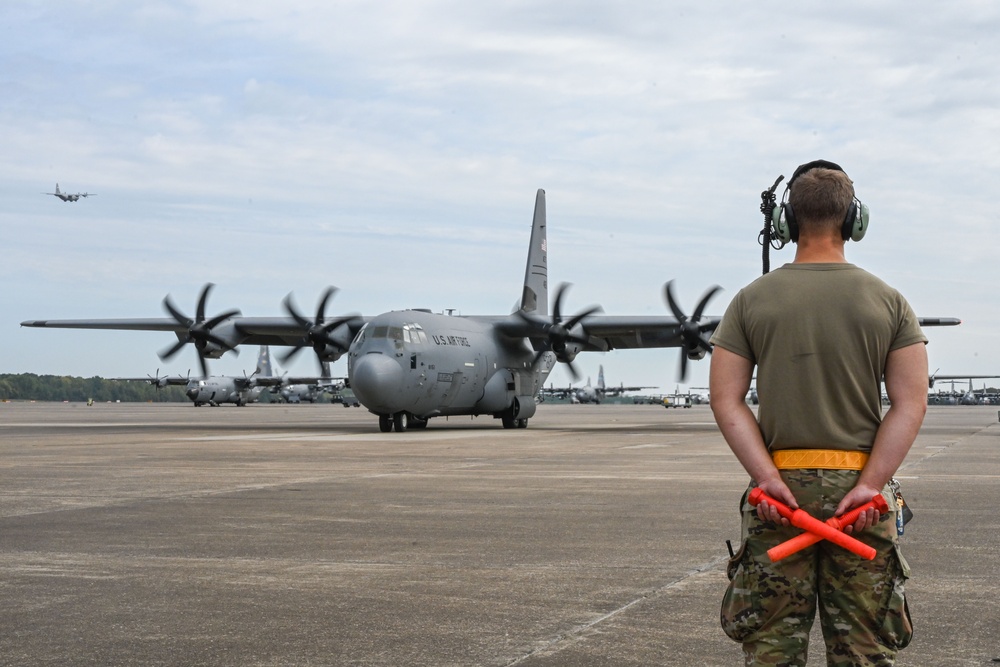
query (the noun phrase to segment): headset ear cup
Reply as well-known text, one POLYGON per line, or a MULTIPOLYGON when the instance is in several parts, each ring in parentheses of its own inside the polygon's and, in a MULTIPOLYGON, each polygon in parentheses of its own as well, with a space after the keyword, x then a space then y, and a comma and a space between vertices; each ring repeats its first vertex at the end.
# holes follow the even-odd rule
POLYGON ((854 222, 851 226, 851 240, 857 242, 864 238, 865 234, 868 230, 868 207, 858 201, 857 210, 855 215, 854 222))
POLYGON ((849 209, 842 231, 842 235, 845 240, 849 239, 858 242, 862 240, 866 233, 869 221, 869 208, 865 204, 855 201, 849 209))
POLYGON ((771 216, 773 229, 776 236, 784 245, 790 242, 790 236, 788 226, 785 219, 784 212, 784 203, 773 207, 771 216))
POLYGON ((858 213, 857 202, 855 199, 850 205, 843 220, 841 230, 841 236, 845 241, 851 238, 858 213))
POLYGON ((796 218, 793 210, 789 202, 784 202, 781 204, 784 233, 783 239, 786 243, 791 242, 798 242, 799 230, 796 218))

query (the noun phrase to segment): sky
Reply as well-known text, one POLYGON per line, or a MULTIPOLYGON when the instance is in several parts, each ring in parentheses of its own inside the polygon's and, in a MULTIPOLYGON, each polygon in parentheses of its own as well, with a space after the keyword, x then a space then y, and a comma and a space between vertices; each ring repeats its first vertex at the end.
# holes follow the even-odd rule
MULTIPOLYGON (((326 286, 338 287, 329 315, 420 308, 471 315, 507 315, 520 296, 536 189, 547 192, 550 287, 571 282, 564 308, 574 313, 596 303, 611 315, 668 315, 662 288, 669 279, 688 313, 712 284, 723 286, 706 311, 719 316, 739 289, 762 274, 760 192, 802 163, 821 158, 842 164, 872 215, 866 239, 848 245, 847 258, 900 289, 920 316, 959 317, 961 327, 928 329, 930 366, 944 374, 1000 372, 1000 319, 995 277, 1000 211, 994 200, 1000 162, 1000 4, 987 0, 813 3, 765 0, 749 3, 368 1, 289 0, 9 1, 0 4, 0 310, 0 372, 114 377, 181 373, 199 366, 191 347, 164 363, 156 354, 176 341, 169 333, 23 329, 18 323, 33 319, 163 317, 166 294, 191 316, 203 284, 214 282, 208 313, 238 308, 247 316, 283 316, 281 301, 289 293, 310 314, 326 286), (63 191, 97 193, 72 204, 46 195, 58 182, 63 191)), ((575 363, 583 379, 604 366, 607 382, 677 388, 678 349, 582 353, 575 363)), ((256 348, 211 362, 212 373, 240 374, 254 367, 256 348)), ((707 386, 708 362, 692 363, 682 388, 707 386)), ((318 369, 313 355, 303 352, 287 369, 310 375, 318 369)), ((788 248, 771 252, 771 267, 793 260, 788 248)), ((561 367, 550 378, 558 387, 572 380, 561 367)), ((346 358, 332 372, 346 375, 346 358)))

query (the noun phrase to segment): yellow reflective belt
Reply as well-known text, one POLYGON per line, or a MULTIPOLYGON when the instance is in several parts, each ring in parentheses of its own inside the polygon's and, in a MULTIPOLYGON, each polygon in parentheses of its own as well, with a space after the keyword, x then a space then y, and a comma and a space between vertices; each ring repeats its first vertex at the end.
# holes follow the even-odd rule
POLYGON ((779 450, 772 453, 772 458, 776 467, 780 469, 827 469, 862 470, 869 457, 868 453, 857 451, 809 449, 794 449, 790 450, 779 450))

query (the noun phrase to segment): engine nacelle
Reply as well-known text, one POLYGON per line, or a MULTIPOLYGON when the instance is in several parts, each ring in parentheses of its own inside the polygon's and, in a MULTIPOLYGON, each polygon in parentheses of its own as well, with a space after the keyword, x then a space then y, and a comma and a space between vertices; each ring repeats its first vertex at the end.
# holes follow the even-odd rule
POLYGON ((218 359, 226 352, 230 349, 222 346, 221 346, 214 342, 203 339, 195 340, 195 345, 198 350, 200 355, 205 358, 218 359))
POLYGON ((321 343, 318 343, 312 347, 322 362, 333 362, 338 360, 345 353, 343 348, 321 343))
POLYGON ((576 342, 570 341, 568 342, 561 342, 553 344, 552 350, 556 355, 558 361, 565 363, 570 363, 574 361, 579 352, 583 350, 583 345, 576 342))
POLYGON ((706 351, 701 348, 695 348, 697 349, 687 351, 687 355, 688 359, 695 361, 703 359, 706 355, 706 351))

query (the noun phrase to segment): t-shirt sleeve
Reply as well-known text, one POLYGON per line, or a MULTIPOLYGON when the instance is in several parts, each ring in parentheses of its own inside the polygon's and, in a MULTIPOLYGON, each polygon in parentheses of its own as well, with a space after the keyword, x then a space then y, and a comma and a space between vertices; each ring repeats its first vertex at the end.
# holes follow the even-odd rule
POLYGON ((922 342, 926 344, 928 341, 911 306, 902 295, 897 294, 898 304, 897 309, 898 315, 896 336, 890 346, 890 350, 895 350, 922 342))
POLYGON ((710 342, 747 359, 756 364, 755 356, 752 350, 746 332, 744 319, 745 305, 742 289, 730 303, 721 321, 712 336, 710 342))

